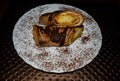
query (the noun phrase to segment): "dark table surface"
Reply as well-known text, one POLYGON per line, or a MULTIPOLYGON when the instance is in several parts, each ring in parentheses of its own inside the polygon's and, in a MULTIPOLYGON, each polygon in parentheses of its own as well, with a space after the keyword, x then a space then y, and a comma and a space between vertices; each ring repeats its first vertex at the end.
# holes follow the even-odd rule
POLYGON ((120 35, 120 31, 119 29, 120 25, 119 21, 120 17, 120 12, 119 14, 120 9, 118 7, 107 4, 98 4, 90 3, 92 4, 86 3, 82 3, 78 1, 72 1, 72 0, 68 2, 67 0, 65 1, 55 1, 57 0, 49 1, 45 0, 41 1, 32 1, 20 2, 16 0, 17 1, 12 1, 9 6, 8 10, 4 19, 2 23, 1 22, 0 33, 0 81, 120 81, 120 35), (102 46, 100 51, 96 58, 89 64, 82 68, 69 73, 63 73, 59 74, 53 73, 49 73, 45 72, 35 69, 24 62, 18 55, 14 48, 12 40, 12 33, 14 26, 17 21, 24 13, 32 8, 33 8, 40 5, 46 4, 47 3, 61 3, 71 5, 82 9, 91 15, 97 22, 98 23, 102 33, 103 38, 102 42, 102 46))

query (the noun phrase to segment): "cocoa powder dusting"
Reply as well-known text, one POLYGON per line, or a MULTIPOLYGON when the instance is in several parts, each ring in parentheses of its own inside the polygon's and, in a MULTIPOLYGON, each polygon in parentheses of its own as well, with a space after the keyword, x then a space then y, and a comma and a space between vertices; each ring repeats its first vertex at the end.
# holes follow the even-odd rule
POLYGON ((43 58, 48 57, 48 52, 43 51, 42 53, 38 55, 38 59, 45 59, 43 58))
POLYGON ((85 43, 90 39, 89 36, 85 36, 84 38, 83 36, 81 40, 83 44, 87 44, 85 43))
POLYGON ((63 50, 64 53, 68 53, 69 52, 68 48, 67 48, 63 50))
POLYGON ((59 53, 64 54, 69 54, 70 53, 70 49, 66 47, 67 48, 57 49, 59 52, 59 53))

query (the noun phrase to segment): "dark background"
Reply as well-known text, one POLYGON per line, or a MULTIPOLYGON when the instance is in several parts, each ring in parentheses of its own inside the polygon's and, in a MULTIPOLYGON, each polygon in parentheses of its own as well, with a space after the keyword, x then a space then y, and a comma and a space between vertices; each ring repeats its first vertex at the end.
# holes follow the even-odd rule
POLYGON ((120 7, 120 1, 118 0, 104 0, 106 1, 102 0, 23 0, 25 1, 17 0, 2 0, 2 2, 0 4, 0 21, 1 25, 0 30, 0 36, 2 35, 2 37, 0 37, 0 38, 5 38, 8 33, 8 32, 12 32, 13 29, 16 22, 17 22, 18 18, 20 18, 24 13, 32 8, 36 7, 37 6, 49 3, 61 3, 75 6, 80 8, 84 10, 89 13, 89 14, 93 16, 93 18, 97 21, 100 26, 100 27, 104 27, 100 25, 105 25, 101 22, 107 23, 106 22, 113 25, 113 23, 115 28, 119 28, 118 25, 119 25, 118 22, 120 21, 118 21, 120 17, 119 15, 120 7), (105 20, 103 19, 109 19, 107 20, 103 21, 105 20))
POLYGON ((45 81, 50 80, 45 78, 45 75, 47 75, 46 77, 51 77, 51 78, 51 81, 55 81, 53 78, 56 76, 57 77, 56 80, 57 81, 58 81, 58 79, 61 81, 73 81, 71 80, 78 81, 84 81, 88 80, 92 81, 96 80, 97 81, 119 81, 120 79, 120 31, 120 0, 72 0, 23 0, 25 1, 19 0, 1 0, 0 5, 0 66, 0 81, 14 81, 12 80, 21 81, 30 81, 32 78, 32 81, 45 81), (61 74, 47 73, 37 70, 36 70, 30 66, 23 62, 23 61, 17 54, 14 48, 12 40, 12 33, 14 26, 19 18, 26 12, 32 8, 33 8, 40 5, 47 4, 49 3, 61 3, 71 5, 79 8, 82 9, 91 15, 97 22, 101 30, 103 38, 102 47, 97 57, 89 64, 85 67, 83 68, 70 73, 61 74), (65 78, 63 80, 63 77, 67 76, 68 74, 69 78, 65 78), (41 76, 37 75, 41 74, 41 76), (62 77, 61 79, 60 77, 61 75, 62 77), (73 78, 69 79, 71 77, 73 78), (73 77, 74 76, 75 76, 77 77, 73 77))

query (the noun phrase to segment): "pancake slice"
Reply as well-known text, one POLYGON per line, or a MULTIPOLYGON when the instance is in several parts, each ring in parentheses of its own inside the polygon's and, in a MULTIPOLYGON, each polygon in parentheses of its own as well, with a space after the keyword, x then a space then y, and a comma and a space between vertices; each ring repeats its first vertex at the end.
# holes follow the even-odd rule
POLYGON ((59 28, 68 27, 72 27, 81 26, 83 23, 85 19, 83 15, 79 12, 72 10, 58 10, 60 11, 55 11, 50 13, 46 13, 40 16, 39 18, 39 22, 40 24, 49 26, 50 25, 57 25, 55 26, 59 28))
POLYGON ((83 15, 79 12, 78 12, 71 10, 65 10, 59 13, 54 16, 52 21, 56 26, 61 27, 72 27, 81 26, 83 24, 84 20, 85 20, 83 15))
POLYGON ((56 46, 67 46, 74 42, 76 39, 82 35, 83 29, 84 27, 83 26, 73 27, 59 28, 58 28, 55 26, 54 25, 47 27, 44 29, 42 27, 35 25, 33 25, 33 30, 32 31, 33 37, 37 46, 39 47, 43 47, 56 46))

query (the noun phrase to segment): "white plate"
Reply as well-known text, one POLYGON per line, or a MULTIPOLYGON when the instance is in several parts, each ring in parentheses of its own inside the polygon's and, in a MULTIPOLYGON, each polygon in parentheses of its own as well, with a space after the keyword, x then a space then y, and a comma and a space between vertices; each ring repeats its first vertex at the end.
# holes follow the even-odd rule
POLYGON ((100 29, 98 25, 94 19, 87 13, 84 11, 80 9, 69 5, 61 4, 45 4, 47 5, 42 5, 32 9, 25 13, 18 21, 15 25, 13 32, 13 40, 14 46, 19 56, 28 64, 34 67, 34 68, 48 72, 53 72, 58 73, 74 71, 75 70, 83 67, 92 61, 97 55, 98 54, 102 44, 102 37, 100 29), (41 15, 48 12, 52 12, 57 10, 61 10, 62 9, 73 9, 82 13, 85 17, 85 22, 83 23, 84 27, 84 30, 82 36, 79 38, 69 46, 65 47, 44 47, 38 48, 35 44, 32 34, 32 24, 33 26, 35 24, 40 25, 38 22, 40 15, 41 15))

